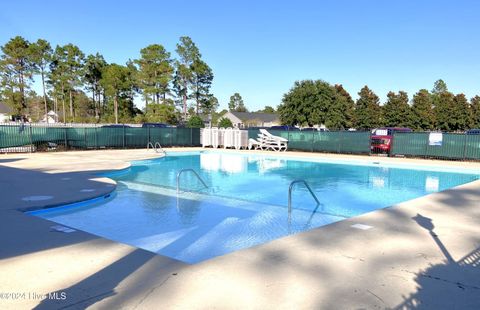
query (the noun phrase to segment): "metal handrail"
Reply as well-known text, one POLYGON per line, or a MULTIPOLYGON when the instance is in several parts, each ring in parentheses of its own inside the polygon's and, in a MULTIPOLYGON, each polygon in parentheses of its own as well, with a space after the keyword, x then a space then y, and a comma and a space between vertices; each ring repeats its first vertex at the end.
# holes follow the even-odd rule
POLYGON ((166 153, 163 149, 160 143, 158 142, 156 142, 155 145, 155 150, 157 153, 162 152, 163 154, 167 154, 166 153))
POLYGON ((297 183, 303 183, 309 191, 312 196, 315 200, 317 204, 317 206, 320 205, 320 202, 317 197, 308 184, 305 180, 295 180, 291 182, 289 186, 288 199, 288 213, 290 217, 292 206, 292 197, 291 197, 293 186, 297 183))
POLYGON ((204 186, 206 188, 208 188, 208 186, 196 171, 192 169, 181 169, 177 174, 176 182, 177 188, 177 195, 179 192, 179 180, 180 176, 183 172, 187 172, 189 171, 194 173, 194 174, 204 186))
POLYGON ((152 142, 148 142, 147 145, 147 150, 151 149, 150 148, 150 147, 156 151, 154 152, 166 154, 165 150, 162 149, 164 148, 162 148, 160 143, 159 142, 155 142, 155 146, 152 142))

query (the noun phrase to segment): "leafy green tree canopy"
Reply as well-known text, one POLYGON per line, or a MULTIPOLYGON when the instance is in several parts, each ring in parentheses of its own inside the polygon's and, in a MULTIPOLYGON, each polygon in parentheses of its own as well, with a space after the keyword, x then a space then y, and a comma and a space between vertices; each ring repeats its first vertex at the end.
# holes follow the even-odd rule
POLYGON ((230 98, 228 106, 229 107, 229 111, 243 112, 247 112, 248 111, 245 106, 242 96, 238 93, 234 93, 230 98))
POLYGON ((472 128, 480 128, 480 96, 477 95, 471 99, 470 103, 472 118, 472 128))
POLYGON ((358 93, 359 97, 356 102, 355 109, 355 127, 359 129, 363 129, 368 130, 382 126, 381 117, 381 111, 380 102, 378 96, 371 90, 365 85, 358 93))
POLYGON ((433 108, 432 96, 427 89, 422 89, 413 96, 412 113, 412 127, 417 130, 433 130, 435 123, 433 108))
POLYGON ((351 99, 346 91, 342 92, 326 82, 321 80, 306 80, 295 82, 294 87, 287 93, 283 97, 282 104, 277 108, 280 115, 281 123, 288 125, 312 126, 324 124, 328 127, 334 129, 346 128, 349 124, 349 120, 345 113, 346 110, 349 110, 348 105, 351 105, 351 99))
POLYGON ((3 53, 0 59, 0 66, 2 77, 2 85, 5 89, 1 93, 7 104, 14 108, 16 114, 23 114, 27 108, 26 97, 26 93, 30 86, 34 69, 31 62, 30 42, 20 36, 16 36, 8 41, 1 49, 3 53))
POLYGON ((202 128, 204 127, 204 123, 201 117, 197 116, 198 115, 194 115, 190 117, 186 125, 189 128, 202 128))
POLYGON ((223 128, 229 128, 233 127, 233 125, 230 119, 223 117, 219 119, 218 123, 218 127, 223 128))
POLYGON ((387 95, 388 99, 386 103, 383 107, 384 113, 383 112, 384 120, 384 125, 390 127, 397 127, 395 126, 404 127, 411 127, 412 125, 411 109, 408 103, 409 99, 407 93, 401 90, 398 94, 390 91, 387 95))

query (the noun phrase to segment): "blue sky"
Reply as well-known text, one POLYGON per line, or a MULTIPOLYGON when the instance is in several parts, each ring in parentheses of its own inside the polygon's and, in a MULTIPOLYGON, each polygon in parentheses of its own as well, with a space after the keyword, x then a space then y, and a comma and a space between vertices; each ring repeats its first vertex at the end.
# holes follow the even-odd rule
POLYGON ((456 93, 464 92, 469 98, 480 92, 480 1, 407 0, 399 1, 364 0, 316 1, 152 1, 10 1, 3 3, 0 12, 0 44, 4 45, 12 36, 21 35, 31 41, 41 38, 47 39, 52 45, 73 43, 79 46, 86 54, 100 52, 109 62, 124 63, 130 58, 138 57, 140 49, 152 43, 163 44, 173 55, 179 36, 189 35, 200 49, 204 59, 212 68, 215 76, 212 90, 224 108, 233 92, 240 92, 249 110, 256 110, 266 105, 277 106, 296 80, 309 79, 322 79, 332 84, 340 83, 356 98, 361 87, 367 85, 384 100, 388 91, 406 90, 410 95, 422 88, 431 89, 435 80, 441 78, 445 80, 450 90, 456 93))

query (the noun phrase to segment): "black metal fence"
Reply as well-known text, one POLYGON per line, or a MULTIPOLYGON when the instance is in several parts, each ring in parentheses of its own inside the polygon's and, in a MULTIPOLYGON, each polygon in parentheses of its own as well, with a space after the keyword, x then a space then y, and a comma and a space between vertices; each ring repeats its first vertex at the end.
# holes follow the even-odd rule
POLYGON ((46 150, 93 149, 146 148, 149 142, 154 144, 158 142, 163 146, 200 146, 200 133, 198 128, 168 128, 116 127, 73 127, 61 126, 57 127, 49 126, 44 127, 27 124, 21 125, 0 125, 0 153, 15 152, 30 152, 46 150))

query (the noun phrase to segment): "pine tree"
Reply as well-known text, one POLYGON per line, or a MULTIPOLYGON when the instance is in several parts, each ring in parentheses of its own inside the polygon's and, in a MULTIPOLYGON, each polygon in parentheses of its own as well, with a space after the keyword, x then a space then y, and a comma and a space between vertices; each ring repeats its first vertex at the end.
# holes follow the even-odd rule
POLYGON ((189 98, 189 94, 188 90, 191 86, 193 82, 193 75, 192 68, 194 61, 200 59, 201 55, 198 49, 193 41, 188 37, 181 37, 180 41, 177 45, 176 51, 180 59, 175 63, 174 89, 175 89, 177 96, 180 100, 182 105, 184 118, 186 118, 187 114, 187 99, 189 98))
POLYGON ((45 119, 47 119, 48 110, 47 101, 45 78, 47 73, 46 71, 51 61, 53 51, 51 47, 50 43, 43 39, 39 39, 34 43, 29 46, 30 52, 30 57, 34 71, 40 74, 42 83, 43 97, 45 113, 45 119))
POLYGON ((389 92, 387 95, 388 100, 387 101, 383 108, 384 125, 390 127, 411 127, 412 125, 411 109, 408 103, 409 99, 407 93, 403 91, 401 91, 397 94, 393 92, 389 92))
POLYGON ((2 85, 4 89, 1 93, 7 104, 14 108, 16 114, 25 114, 27 106, 26 95, 32 81, 33 67, 31 63, 30 50, 30 42, 20 36, 16 36, 8 41, 5 45, 1 47, 3 54, 0 59, 0 67, 2 79, 2 85))
POLYGON ((434 107, 435 121, 435 126, 437 129, 447 131, 454 130, 455 125, 452 122, 451 116, 453 115, 454 107, 454 97, 452 93, 445 91, 447 92, 435 93, 433 96, 434 107))
POLYGON ((145 98, 146 104, 148 104, 149 98, 154 102, 158 104, 160 103, 160 97, 162 98, 162 102, 166 104, 166 96, 170 91, 170 83, 173 79, 173 73, 174 69, 172 65, 171 55, 165 49, 162 45, 156 44, 152 44, 140 50, 141 58, 134 61, 138 69, 138 74, 139 86, 145 98))
POLYGON ((453 99, 452 113, 450 119, 451 126, 451 130, 460 131, 467 129, 469 129, 472 123, 472 116, 467 98, 464 94, 457 94, 453 99))
POLYGON ((238 93, 234 93, 230 98, 228 106, 229 107, 229 111, 243 112, 247 112, 248 111, 245 106, 242 96, 238 93))
POLYGON ((97 53, 94 55, 88 55, 85 62, 85 73, 84 80, 92 94, 92 100, 94 108, 95 118, 99 119, 100 115, 100 108, 101 100, 100 102, 101 90, 101 86, 100 82, 102 78, 102 73, 107 64, 105 60, 101 54, 97 53))
POLYGON ((131 117, 133 113, 133 98, 134 78, 132 72, 127 66, 123 66, 116 64, 111 64, 106 67, 103 73, 101 83, 105 89, 106 93, 113 101, 113 110, 115 123, 118 123, 119 119, 119 115, 125 118, 131 117))
POLYGON ((478 96, 473 97, 470 102, 470 106, 472 117, 472 128, 480 128, 480 96, 476 95, 478 96))
POLYGON ((210 98, 211 94, 209 93, 210 89, 213 79, 213 73, 211 69, 205 62, 200 59, 195 59, 191 67, 192 71, 192 96, 196 103, 196 113, 198 114, 201 107, 209 103, 207 102, 210 98))
POLYGON ((434 128, 435 124, 434 114, 432 100, 432 95, 426 89, 422 89, 413 96, 412 112, 412 127, 417 130, 431 130, 434 128))
POLYGON ((65 65, 67 69, 66 74, 68 81, 69 104, 70 108, 70 116, 74 122, 75 118, 75 113, 74 108, 73 95, 77 87, 81 86, 82 77, 84 76, 83 68, 84 62, 84 53, 76 45, 70 44, 66 44, 63 48, 65 55, 65 65))
POLYGON ((381 109, 378 96, 371 90, 366 86, 364 86, 359 93, 359 97, 356 102, 355 107, 355 127, 359 129, 363 129, 368 130, 381 126, 381 109))

